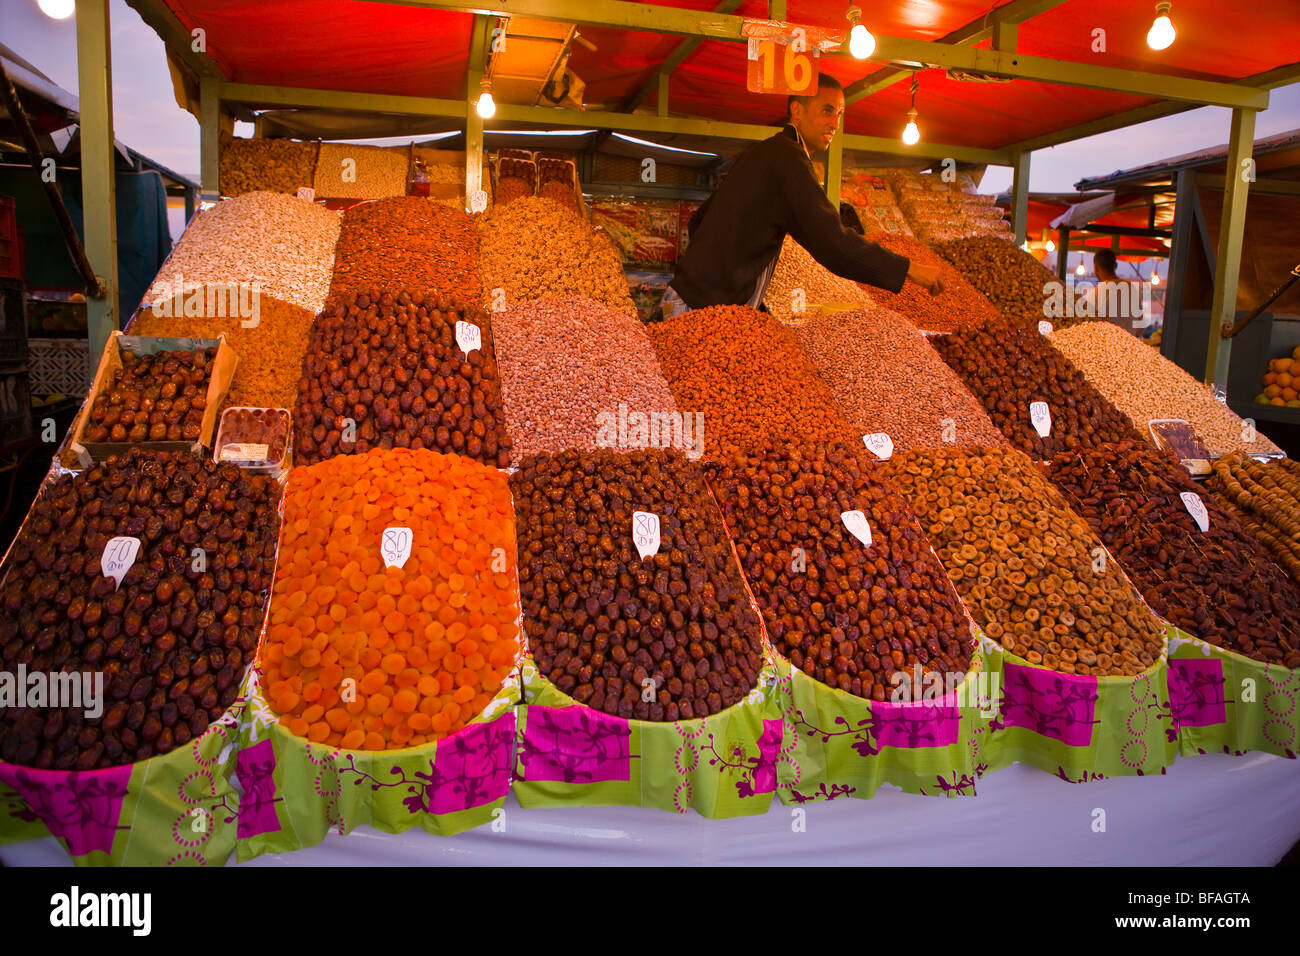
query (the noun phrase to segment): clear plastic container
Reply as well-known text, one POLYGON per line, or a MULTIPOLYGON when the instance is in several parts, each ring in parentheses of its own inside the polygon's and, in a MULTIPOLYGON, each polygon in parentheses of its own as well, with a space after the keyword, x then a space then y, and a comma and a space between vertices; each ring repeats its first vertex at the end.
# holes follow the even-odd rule
POLYGON ((290 456, 291 436, 291 417, 288 409, 231 406, 222 413, 218 434, 213 447, 213 459, 218 462, 230 462, 251 471, 279 475, 287 468, 290 456))

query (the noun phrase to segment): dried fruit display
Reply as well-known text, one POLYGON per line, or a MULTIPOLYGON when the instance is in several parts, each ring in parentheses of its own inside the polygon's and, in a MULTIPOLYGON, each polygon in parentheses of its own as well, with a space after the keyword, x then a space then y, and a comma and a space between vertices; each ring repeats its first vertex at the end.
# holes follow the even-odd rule
POLYGON ((969 667, 974 638, 958 597, 909 506, 886 482, 863 448, 818 445, 804 449, 772 447, 752 456, 738 454, 710 472, 710 480, 751 589, 761 609, 772 644, 796 666, 823 683, 868 699, 886 701, 894 688, 890 675, 897 669, 909 674, 919 664, 923 672, 964 673, 969 667), (871 533, 869 546, 851 532, 841 515, 855 510, 864 513, 871 533))
POLYGON ((518 177, 508 176, 501 179, 497 186, 497 205, 504 205, 521 198, 534 196, 534 188, 531 182, 518 177))
POLYGON ((626 718, 667 721, 707 717, 741 701, 754 686, 761 666, 760 624, 747 596, 720 517, 706 486, 701 467, 675 451, 647 450, 623 454, 601 449, 528 457, 510 480, 519 528, 519 576, 528 645, 540 669, 560 690, 599 711, 626 718), (633 538, 635 510, 659 516, 658 551, 642 559, 633 538))
POLYGON ((255 324, 248 328, 239 316, 211 317, 162 316, 152 309, 140 310, 132 320, 130 334, 145 336, 219 338, 223 333, 239 361, 226 398, 228 405, 292 408, 296 397, 314 314, 300 307, 262 296, 255 324))
POLYGON ((247 283, 243 297, 256 292, 261 299, 272 298, 316 313, 323 305, 328 293, 342 216, 322 206, 278 193, 258 191, 218 202, 214 207, 196 213, 161 268, 143 302, 149 304, 179 293, 207 284, 247 283))
POLYGON ((218 349, 209 348, 195 351, 177 350, 140 355, 124 349, 120 351, 121 366, 113 371, 110 382, 102 387, 91 406, 83 438, 89 442, 130 442, 193 441, 198 439, 207 403, 210 377, 218 349))
POLYGON ((471 218, 462 210, 452 208, 422 197, 399 197, 358 204, 346 210, 338 242, 330 291, 330 303, 373 289, 418 289, 435 295, 460 297, 465 302, 475 301, 479 295, 477 242, 471 218))
POLYGON ((1102 675, 1136 675, 1156 662, 1163 649, 1163 628, 1088 527, 1030 460, 1016 450, 991 450, 979 453, 943 449, 910 451, 885 463, 882 469, 915 510, 968 609, 988 636, 1019 657, 1067 673, 1102 675))
POLYGON ((371 199, 406 196, 409 174, 409 157, 407 148, 387 148, 338 143, 321 143, 315 169, 314 188, 317 195, 327 197, 371 199))
POLYGON ((1067 318, 1046 316, 1047 285, 1058 281, 1055 275, 1032 256, 1009 241, 989 236, 977 236, 933 243, 931 247, 951 262, 1006 318, 1034 330, 1040 320, 1049 319, 1056 325, 1064 326, 1070 322, 1067 318))
POLYGON ((946 363, 960 376, 1013 446, 1042 461, 1062 451, 1138 437, 1132 422, 1089 383, 1081 372, 1037 330, 1002 321, 962 328, 948 336, 936 337, 932 342, 946 363), (1031 403, 1044 402, 1050 415, 1050 431, 1042 438, 1032 422, 1031 403))
POLYGON ((342 749, 381 750, 421 745, 453 733, 483 711, 513 668, 518 648, 519 599, 514 573, 514 524, 506 475, 460 456, 399 449, 338 458, 290 472, 285 500, 284 527, 266 638, 259 654, 265 692, 281 723, 297 736, 342 749))
POLYGON ((219 177, 222 196, 233 197, 256 191, 269 191, 296 195, 298 188, 313 186, 315 175, 317 144, 284 139, 237 138, 224 133, 220 136, 219 177))
POLYGON ((1296 581, 1300 582, 1300 462, 1290 459, 1261 462, 1240 452, 1235 452, 1213 461, 1213 475, 1207 484, 1221 505, 1228 509, 1296 581))
POLYGON ((872 288, 871 293, 875 302, 882 307, 892 309, 905 316, 919 329, 934 332, 950 332, 964 324, 978 324, 1001 316, 995 307, 948 262, 922 242, 900 234, 870 235, 870 240, 913 261, 938 270, 946 285, 944 292, 936 296, 909 279, 897 295, 886 290, 872 288))
POLYGON ((511 462, 511 441, 506 432, 491 328, 487 314, 473 306, 467 307, 450 297, 405 292, 364 292, 333 303, 316 319, 294 410, 295 460, 308 465, 339 454, 359 454, 374 448, 407 448, 454 452, 505 469, 511 462), (456 340, 458 321, 476 327, 482 344, 466 353, 456 340))
POLYGON ((897 450, 944 445, 1002 447, 1008 443, 958 377, 941 359, 925 336, 897 313, 881 308, 817 317, 794 333, 858 434, 887 433, 897 450))
POLYGON ((550 199, 561 206, 570 208, 576 211, 577 207, 573 185, 553 180, 542 183, 539 190, 539 196, 550 199))
POLYGON ((574 295, 592 299, 630 316, 637 315, 617 250, 606 236, 591 227, 584 219, 548 198, 527 196, 506 204, 499 191, 497 205, 478 221, 480 263, 483 301, 492 309, 508 308, 525 301, 550 296, 574 295))
POLYGON ((246 466, 262 464, 277 466, 281 464, 288 448, 290 425, 290 413, 282 408, 268 408, 232 406, 223 412, 217 437, 213 447, 213 458, 218 461, 231 461, 246 466))
POLYGON ((807 355, 802 351, 792 333, 769 315, 741 306, 718 306, 692 311, 648 326, 648 331, 678 409, 684 413, 702 413, 705 431, 704 457, 718 461, 729 447, 746 448, 767 442, 769 435, 783 441, 856 441, 860 439, 807 355))
POLYGON ((1090 383, 1136 424, 1144 437, 1149 436, 1148 422, 1154 419, 1184 419, 1191 423, 1212 454, 1219 455, 1238 450, 1256 454, 1277 453, 1281 450, 1265 436, 1255 431, 1213 395, 1212 389, 1124 329, 1109 322, 1093 321, 1051 333, 1050 341, 1084 374, 1090 383))
POLYGON ((16 675, 20 666, 29 674, 75 673, 80 684, 90 672, 102 673, 101 714, 91 716, 88 707, 0 707, 0 760, 44 769, 85 770, 127 764, 168 752, 200 734, 233 702, 262 626, 275 557, 280 489, 275 479, 183 453, 132 451, 96 464, 79 475, 52 479, 37 499, 0 573, 0 670, 16 675), (139 539, 139 552, 119 583, 100 572, 107 544, 120 535, 139 539))
POLYGON ((1269 360, 1267 370, 1262 379, 1261 390, 1255 397, 1255 403, 1283 407, 1300 407, 1300 346, 1296 346, 1289 354, 1269 360))
POLYGON ((1051 480, 1066 493, 1074 510, 1088 522, 1150 604, 1165 619, 1211 644, 1260 660, 1293 668, 1300 665, 1300 591, 1236 520, 1196 483, 1176 459, 1144 442, 1133 441, 1061 454, 1046 469, 1051 480), (1209 528, 1202 532, 1181 496, 1195 494, 1205 507, 1209 528))
POLYGON ((569 296, 540 299, 494 314, 492 322, 507 423, 516 460, 531 454, 573 448, 671 446, 688 451, 695 438, 695 420, 676 417, 675 404, 643 325, 638 320, 584 297, 569 296))
POLYGON ((794 239, 787 234, 772 276, 764 295, 764 305, 784 325, 801 325, 814 314, 841 311, 872 304, 874 291, 869 294, 861 284, 842 278, 824 267, 794 239))

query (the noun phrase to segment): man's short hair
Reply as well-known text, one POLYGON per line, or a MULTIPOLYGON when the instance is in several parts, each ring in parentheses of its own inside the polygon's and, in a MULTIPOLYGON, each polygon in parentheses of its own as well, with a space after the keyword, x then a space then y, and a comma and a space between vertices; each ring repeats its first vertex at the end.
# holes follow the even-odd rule
MULTIPOLYGON (((842 90, 844 85, 834 76, 824 73, 818 73, 818 94, 821 89, 829 87, 842 90)), ((814 94, 806 95, 792 95, 787 98, 787 119, 792 117, 792 106, 796 101, 802 103, 806 109, 814 94)))
POLYGON ((1114 273, 1117 267, 1117 260, 1113 251, 1109 249, 1100 249, 1094 255, 1094 273, 1099 268, 1114 273))

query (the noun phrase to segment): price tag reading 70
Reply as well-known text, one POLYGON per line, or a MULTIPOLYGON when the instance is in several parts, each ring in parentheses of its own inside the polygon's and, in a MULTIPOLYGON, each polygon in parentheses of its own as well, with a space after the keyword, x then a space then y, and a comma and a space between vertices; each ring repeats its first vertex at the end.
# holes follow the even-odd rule
POLYGON ((411 529, 403 527, 393 527, 383 530, 381 541, 381 554, 385 563, 386 567, 396 566, 402 568, 411 555, 413 536, 411 529))

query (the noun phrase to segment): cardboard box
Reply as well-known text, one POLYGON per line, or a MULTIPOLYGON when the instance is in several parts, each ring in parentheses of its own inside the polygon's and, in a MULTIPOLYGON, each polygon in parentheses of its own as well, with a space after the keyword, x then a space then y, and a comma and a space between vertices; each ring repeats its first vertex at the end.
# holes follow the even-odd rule
POLYGON ((204 447, 211 446, 220 406, 227 393, 239 358, 227 343, 224 335, 216 339, 127 336, 116 330, 107 341, 87 399, 75 426, 70 448, 86 467, 113 454, 121 454, 136 446, 152 451, 189 451, 202 456, 204 447), (215 346, 219 350, 211 372, 199 437, 196 441, 127 442, 84 442, 83 437, 94 401, 101 392, 110 386, 114 372, 122 367, 121 352, 125 350, 141 356, 166 351, 207 349, 215 346))

